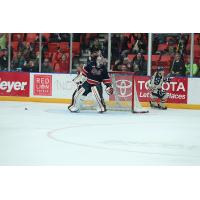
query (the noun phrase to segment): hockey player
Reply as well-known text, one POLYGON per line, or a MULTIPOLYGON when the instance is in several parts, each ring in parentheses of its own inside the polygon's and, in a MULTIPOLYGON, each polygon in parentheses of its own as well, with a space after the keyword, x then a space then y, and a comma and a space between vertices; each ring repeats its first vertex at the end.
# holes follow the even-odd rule
POLYGON ((157 70, 151 78, 150 82, 149 82, 148 86, 151 92, 151 97, 150 106, 153 108, 163 109, 164 110, 168 108, 165 105, 166 99, 167 101, 168 95, 167 96, 166 91, 162 89, 162 86, 164 82, 169 82, 170 80, 170 78, 165 78, 164 75, 164 68, 159 66, 157 70), (160 103, 158 103, 156 102, 157 98, 160 99, 160 103))
POLYGON ((97 56, 99 57, 95 58, 91 61, 84 67, 83 66, 82 72, 77 79, 79 82, 83 82, 83 84, 80 84, 76 91, 74 93, 72 97, 72 102, 70 106, 67 108, 72 112, 79 112, 80 110, 80 106, 81 100, 85 95, 86 97, 91 91, 97 103, 97 111, 101 113, 105 112, 106 110, 106 106, 103 99, 103 92, 102 88, 101 83, 105 84, 107 88, 106 89, 107 94, 110 95, 113 93, 113 90, 110 77, 109 77, 106 66, 104 64, 104 58, 101 56, 97 56), (85 82, 81 80, 86 80, 85 82))

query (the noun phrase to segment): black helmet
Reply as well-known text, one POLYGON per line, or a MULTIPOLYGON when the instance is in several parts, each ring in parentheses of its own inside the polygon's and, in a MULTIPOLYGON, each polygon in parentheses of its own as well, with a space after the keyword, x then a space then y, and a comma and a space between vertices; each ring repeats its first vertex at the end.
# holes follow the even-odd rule
POLYGON ((164 71, 164 67, 163 66, 159 66, 157 69, 158 72, 163 71, 164 71))

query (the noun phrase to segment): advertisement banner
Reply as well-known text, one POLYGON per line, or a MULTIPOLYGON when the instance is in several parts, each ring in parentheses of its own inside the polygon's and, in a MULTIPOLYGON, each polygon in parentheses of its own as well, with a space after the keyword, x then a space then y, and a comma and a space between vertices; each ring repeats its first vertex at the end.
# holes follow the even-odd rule
MULTIPOLYGON (((168 94, 168 98, 167 102, 170 103, 181 103, 185 104, 187 103, 188 85, 188 80, 187 78, 183 78, 173 77, 170 82, 165 82, 162 87, 167 93, 168 94)), ((147 81, 150 80, 150 77, 135 76, 136 85, 136 89, 138 94, 139 101, 144 102, 146 102, 150 100, 150 93, 147 86, 147 81)))
POLYGON ((33 92, 34 96, 52 96, 52 75, 38 74, 34 74, 33 87, 33 92))
POLYGON ((52 98, 56 98, 71 99, 73 93, 77 87, 77 85, 72 81, 73 79, 76 75, 74 74, 49 74, 35 73, 31 73, 30 76, 30 97, 52 98))
POLYGON ((17 96, 28 97, 29 95, 29 73, 8 72, 7 72, 0 72, 0 96, 17 96))
MULTIPOLYGON (((188 83, 188 79, 186 78, 181 78, 175 77, 177 78, 172 78, 171 83, 167 82, 163 84, 163 89, 167 92, 169 97, 168 98, 167 102, 170 103, 182 103, 186 104, 187 103, 188 83)), ((132 75, 117 75, 119 74, 115 75, 115 79, 113 84, 115 89, 115 96, 113 95, 110 96, 110 100, 115 100, 115 98, 119 98, 116 100, 121 101, 131 101, 132 97, 132 75)), ((144 102, 149 102, 150 100, 150 91, 148 90, 147 83, 150 79, 150 77, 142 76, 135 76, 134 78, 136 86, 137 93, 138 95, 139 101, 144 102)))

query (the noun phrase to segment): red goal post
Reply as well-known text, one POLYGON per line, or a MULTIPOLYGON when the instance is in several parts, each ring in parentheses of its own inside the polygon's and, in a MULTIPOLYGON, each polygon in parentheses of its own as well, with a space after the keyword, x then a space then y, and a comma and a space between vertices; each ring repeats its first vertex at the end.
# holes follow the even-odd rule
POLYGON ((114 94, 110 96, 108 101, 106 102, 108 109, 113 110, 126 110, 130 111, 134 113, 146 113, 149 111, 145 109, 144 109, 139 101, 137 92, 136 87, 134 72, 128 72, 110 71, 109 74, 112 80, 113 90, 114 88, 114 94))

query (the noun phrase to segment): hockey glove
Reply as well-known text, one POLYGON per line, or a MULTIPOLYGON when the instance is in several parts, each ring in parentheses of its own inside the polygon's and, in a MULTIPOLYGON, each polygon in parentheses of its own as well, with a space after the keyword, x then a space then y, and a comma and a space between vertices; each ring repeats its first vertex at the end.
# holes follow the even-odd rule
POLYGON ((110 86, 106 88, 106 92, 108 95, 112 95, 113 93, 113 88, 110 86))

